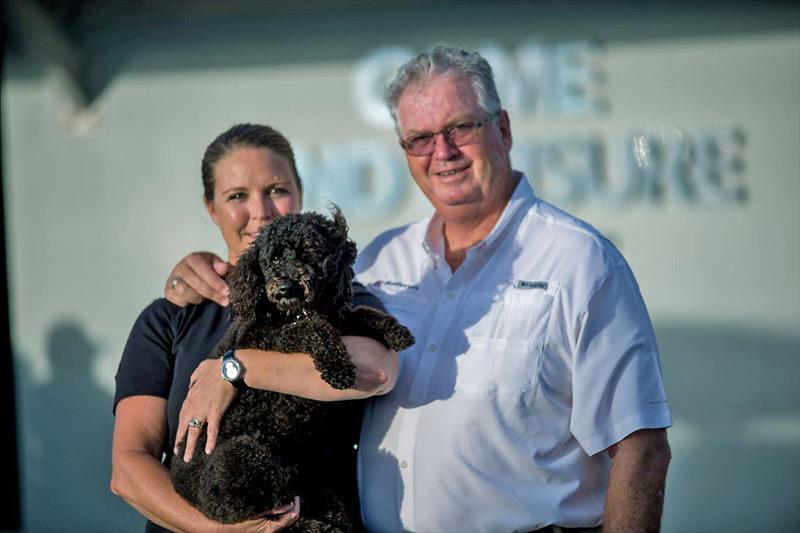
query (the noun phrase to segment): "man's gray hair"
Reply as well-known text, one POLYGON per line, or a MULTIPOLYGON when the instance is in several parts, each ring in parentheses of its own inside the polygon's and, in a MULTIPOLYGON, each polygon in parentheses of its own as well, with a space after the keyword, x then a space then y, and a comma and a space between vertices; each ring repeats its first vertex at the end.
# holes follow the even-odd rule
POLYGON ((459 47, 450 47, 441 46, 419 54, 400 67, 395 77, 386 85, 383 98, 397 126, 397 108, 400 97, 405 89, 409 86, 425 80, 432 75, 450 73, 462 76, 471 82, 479 105, 487 114, 498 113, 501 109, 501 103, 497 92, 491 67, 487 61, 477 52, 471 52, 459 47))

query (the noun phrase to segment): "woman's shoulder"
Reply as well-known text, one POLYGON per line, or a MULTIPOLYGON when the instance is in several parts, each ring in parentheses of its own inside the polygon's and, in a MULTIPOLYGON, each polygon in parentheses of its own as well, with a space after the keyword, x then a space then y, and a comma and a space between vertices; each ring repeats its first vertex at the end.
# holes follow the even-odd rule
POLYGON ((207 300, 199 304, 191 304, 181 307, 162 297, 154 300, 144 309, 140 315, 139 320, 146 322, 159 322, 168 323, 179 328, 199 322, 206 323, 210 322, 215 323, 229 315, 229 309, 221 306, 215 302, 207 300))

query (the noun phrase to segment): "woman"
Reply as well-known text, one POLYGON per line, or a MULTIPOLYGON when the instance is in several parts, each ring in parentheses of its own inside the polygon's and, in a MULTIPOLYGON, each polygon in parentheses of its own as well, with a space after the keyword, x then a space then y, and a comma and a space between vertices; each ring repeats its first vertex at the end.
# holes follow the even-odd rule
MULTIPOLYGON (((212 451, 222 414, 235 396, 235 386, 221 378, 220 359, 205 359, 227 328, 230 315, 228 308, 209 300, 182 308, 160 298, 145 309, 134 325, 121 360, 117 376, 111 488, 148 519, 147 531, 173 530, 178 531, 277 531, 293 523, 300 514, 299 499, 241 523, 224 525, 208 519, 174 492, 167 468, 171 460, 189 460, 198 436, 207 424, 208 436, 205 453, 212 451), (172 459, 175 443, 188 435, 186 457, 172 459)), ((289 142, 280 133, 267 126, 245 124, 236 126, 220 135, 207 147, 202 164, 204 203, 212 220, 219 227, 228 249, 228 263, 234 265, 239 255, 253 243, 257 234, 271 219, 302 210, 302 188, 289 142)), ((250 372, 244 372, 245 385, 322 400, 356 399, 389 392, 396 378, 398 355, 369 338, 343 337, 357 367, 357 382, 353 389, 338 392, 323 382, 307 354, 280 354, 250 350, 236 350, 235 355, 250 372)), ((358 304, 381 305, 360 287, 353 291, 358 304)), ((171 285, 174 290, 181 281, 173 276, 171 285)), ((217 264, 217 272, 224 273, 228 267, 217 264)))

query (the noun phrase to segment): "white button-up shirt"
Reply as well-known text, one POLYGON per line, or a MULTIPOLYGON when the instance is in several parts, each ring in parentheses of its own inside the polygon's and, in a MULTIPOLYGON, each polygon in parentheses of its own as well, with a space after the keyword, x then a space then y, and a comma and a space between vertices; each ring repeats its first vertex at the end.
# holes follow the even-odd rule
POLYGON ((596 525, 601 522, 610 462, 603 450, 639 429, 671 426, 652 325, 631 270, 615 247, 589 225, 536 198, 524 176, 497 224, 485 240, 469 249, 461 266, 453 273, 444 259, 442 222, 437 216, 382 234, 361 253, 356 264, 357 278, 382 299, 388 311, 411 329, 417 344, 400 354, 401 367, 397 384, 390 394, 371 400, 365 414, 359 450, 359 486, 364 521, 369 531, 525 531, 553 524, 566 527, 596 525))

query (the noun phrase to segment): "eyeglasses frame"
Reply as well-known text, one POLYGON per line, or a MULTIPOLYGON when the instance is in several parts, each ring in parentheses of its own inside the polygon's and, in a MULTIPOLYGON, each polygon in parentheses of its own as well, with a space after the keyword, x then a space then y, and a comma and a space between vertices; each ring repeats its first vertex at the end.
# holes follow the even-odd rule
MULTIPOLYGON (((456 123, 435 131, 428 133, 431 137, 431 151, 423 154, 415 154, 411 152, 406 139, 399 139, 398 142, 408 155, 415 157, 423 157, 431 155, 435 149, 435 139, 438 134, 442 134, 445 141, 452 146, 464 146, 478 143, 477 139, 459 144, 455 143, 452 137, 452 132, 460 123, 456 123), (450 130, 450 134, 447 134, 448 130, 450 130)), ((480 122, 475 121, 475 132, 479 130, 485 125, 495 120, 500 117, 502 110, 490 113, 480 122)))

